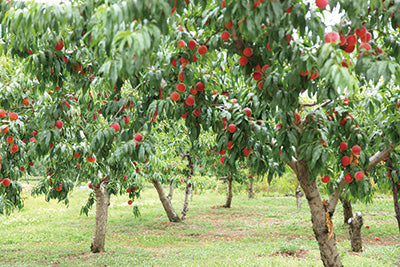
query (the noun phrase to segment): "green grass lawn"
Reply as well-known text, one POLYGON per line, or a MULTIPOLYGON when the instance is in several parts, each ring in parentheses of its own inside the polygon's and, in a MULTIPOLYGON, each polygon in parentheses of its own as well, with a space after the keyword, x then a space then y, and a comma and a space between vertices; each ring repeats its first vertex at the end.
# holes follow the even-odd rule
MULTIPOLYGON (((295 197, 276 197, 260 194, 250 201, 245 194, 234 195, 232 209, 224 209, 217 206, 224 203, 224 195, 213 191, 209 191, 194 195, 186 221, 181 224, 169 223, 153 188, 146 188, 138 204, 143 215, 139 218, 134 218, 131 207, 127 205, 127 196, 112 197, 110 207, 106 243, 106 253, 91 254, 89 249, 94 227, 94 211, 90 212, 88 217, 79 215, 81 205, 87 197, 88 189, 77 189, 72 193, 69 208, 54 201, 48 203, 42 198, 33 198, 26 192, 25 208, 7 217, 0 217, 0 266, 7 266, 156 266, 322 266, 317 243, 314 238, 311 226, 309 210, 305 198, 302 210, 297 210, 295 197)), ((353 210, 363 212, 366 225, 371 227, 362 229, 364 253, 351 253, 347 227, 342 224, 342 208, 338 207, 334 220, 336 238, 344 266, 400 266, 400 239, 394 215, 392 199, 384 197, 376 199, 374 203, 369 205, 358 203, 353 205, 353 210), (375 237, 381 238, 376 242, 375 237)), ((173 201, 175 208, 180 212, 184 193, 176 189, 173 201)))

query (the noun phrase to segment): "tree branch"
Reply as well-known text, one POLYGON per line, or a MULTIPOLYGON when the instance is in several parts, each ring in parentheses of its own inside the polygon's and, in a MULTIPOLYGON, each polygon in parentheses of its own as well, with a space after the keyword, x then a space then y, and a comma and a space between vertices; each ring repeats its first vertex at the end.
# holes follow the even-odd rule
MULTIPOLYGON (((343 171, 337 180, 337 186, 333 189, 335 189, 334 194, 329 197, 328 202, 328 210, 331 217, 332 217, 334 213, 339 199, 346 184, 344 180, 344 174, 343 171)), ((396 147, 396 146, 391 143, 390 142, 389 147, 388 147, 381 151, 379 151, 372 156, 370 157, 368 167, 367 165, 366 172, 368 172, 369 171, 390 154, 396 147)))
POLYGON ((235 27, 232 27, 232 40, 234 45, 237 50, 239 55, 243 56, 243 50, 245 49, 245 45, 241 35, 239 34, 241 33, 236 33, 236 31, 235 27))

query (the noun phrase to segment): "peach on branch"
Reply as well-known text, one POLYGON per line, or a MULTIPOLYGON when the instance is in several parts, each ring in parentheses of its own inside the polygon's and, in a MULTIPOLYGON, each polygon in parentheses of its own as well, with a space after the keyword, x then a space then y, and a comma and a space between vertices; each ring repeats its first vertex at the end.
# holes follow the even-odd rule
POLYGON ((12 121, 16 121, 18 118, 18 114, 13 112, 10 112, 9 115, 10 120, 12 121))
POLYGON ((328 4, 329 4, 329 0, 316 0, 316 4, 319 9, 325 9, 328 4))
POLYGON ((113 128, 114 128, 115 132, 118 132, 120 129, 120 125, 118 123, 114 123, 110 126, 113 128))
POLYGON ((182 92, 184 92, 186 88, 186 85, 183 83, 179 83, 176 87, 177 91, 182 92))
POLYGON ((193 106, 195 103, 195 98, 193 96, 189 96, 186 100, 186 104, 189 106, 193 106))
POLYGON ((324 183, 328 183, 330 181, 330 177, 327 175, 326 175, 320 180, 324 183))
POLYGON ((6 187, 7 187, 11 184, 11 180, 9 178, 5 178, 2 182, 2 184, 6 187))
POLYGON ((226 31, 223 31, 221 35, 221 38, 225 41, 229 40, 230 37, 230 33, 226 31))
POLYGON ((352 177, 350 173, 346 174, 344 177, 344 181, 347 183, 351 183, 353 181, 352 177))
POLYGON ((341 163, 343 167, 344 167, 348 166, 351 162, 351 161, 350 157, 346 156, 343 156, 341 160, 341 163))
POLYGON ((175 101, 178 101, 180 97, 180 96, 178 92, 173 92, 171 95, 171 99, 175 101))
POLYGON ((340 150, 342 151, 346 151, 348 147, 347 143, 345 142, 341 142, 339 146, 340 150))
POLYGON ((361 151, 361 147, 357 145, 356 145, 351 148, 353 149, 351 149, 353 154, 355 155, 359 155, 361 151))
POLYGON ((137 142, 141 142, 143 139, 143 137, 141 133, 136 133, 134 137, 134 140, 137 142))
POLYGON ((203 55, 207 53, 207 47, 205 45, 201 45, 200 47, 199 45, 198 52, 200 55, 203 55))
POLYGON ((197 44, 195 40, 190 40, 188 46, 188 47, 190 50, 194 50, 197 46, 197 44))
POLYGON ((205 87, 204 83, 200 81, 200 83, 199 81, 196 85, 196 90, 198 91, 202 91, 206 88, 205 87))
POLYGON ((235 124, 229 124, 228 129, 228 131, 232 133, 236 132, 237 128, 235 124))

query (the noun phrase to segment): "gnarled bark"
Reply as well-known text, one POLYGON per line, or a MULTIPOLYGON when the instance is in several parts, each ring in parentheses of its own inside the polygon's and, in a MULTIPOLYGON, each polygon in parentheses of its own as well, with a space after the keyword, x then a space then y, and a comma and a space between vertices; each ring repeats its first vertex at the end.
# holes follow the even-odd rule
POLYGON ((317 184, 316 179, 310 179, 309 172, 307 164, 304 159, 296 162, 296 171, 297 177, 305 195, 309 205, 311 213, 314 234, 319 246, 321 258, 323 262, 324 266, 333 266, 331 267, 343 266, 342 264, 334 238, 329 238, 328 232, 329 234, 328 228, 326 222, 326 213, 324 209, 323 203, 317 184))
POLYGON ((151 181, 153 185, 156 189, 159 196, 159 198, 167 215, 170 222, 181 222, 181 220, 175 211, 169 199, 165 194, 161 184, 157 179, 152 179, 151 181))
POLYGON ((225 208, 231 208, 231 204, 233 196, 232 189, 232 177, 229 171, 228 174, 229 175, 218 178, 221 180, 224 180, 226 184, 227 188, 227 194, 226 203, 222 206, 225 208))
POLYGON ((398 191, 400 187, 400 185, 395 182, 391 174, 392 169, 393 171, 393 166, 391 160, 390 155, 388 155, 387 160, 387 166, 391 182, 392 186, 392 191, 394 206, 395 214, 398 225, 399 231, 400 233, 400 209, 398 195, 398 191))
POLYGON ((351 245, 352 251, 357 252, 362 252, 362 248, 361 229, 363 222, 362 214, 361 212, 357 212, 355 217, 353 217, 348 220, 350 237, 351 241, 351 245))
POLYGON ((94 253, 102 252, 105 251, 105 244, 106 228, 108 213, 108 208, 110 204, 110 196, 107 190, 106 185, 103 180, 93 188, 95 193, 96 205, 95 229, 94 231, 93 238, 91 245, 91 251, 94 253))
POLYGON ((343 208, 344 222, 346 224, 348 224, 350 218, 353 218, 353 212, 352 208, 351 201, 347 200, 344 196, 341 196, 340 199, 342 203, 343 208))
POLYGON ((249 182, 248 193, 248 197, 251 199, 255 197, 254 188, 254 181, 253 177, 249 177, 249 182))
POLYGON ((171 182, 169 188, 169 192, 167 196, 167 197, 169 200, 170 201, 172 200, 174 189, 174 184, 175 183, 171 182))
POLYGON ((297 207, 299 209, 303 208, 302 207, 302 198, 304 194, 301 189, 301 187, 299 181, 297 181, 296 192, 295 191, 297 207))
POLYGON ((189 202, 189 198, 192 194, 192 183, 188 182, 186 185, 185 190, 185 197, 182 212, 181 216, 181 220, 184 220, 186 217, 187 213, 189 209, 188 208, 189 202))

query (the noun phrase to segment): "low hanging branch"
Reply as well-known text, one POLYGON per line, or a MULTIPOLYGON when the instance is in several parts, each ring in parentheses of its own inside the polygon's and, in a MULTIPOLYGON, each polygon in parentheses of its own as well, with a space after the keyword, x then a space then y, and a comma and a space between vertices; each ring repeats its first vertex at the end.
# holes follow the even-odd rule
MULTIPOLYGON (((344 180, 344 174, 343 171, 337 180, 337 186, 333 189, 335 190, 333 194, 329 197, 328 202, 328 210, 331 217, 332 217, 334 213, 339 199, 346 184, 344 180)), ((380 162, 388 156, 396 147, 396 146, 391 143, 390 142, 389 147, 388 147, 383 150, 376 153, 372 156, 370 157, 368 167, 367 165, 366 172, 368 172, 380 162)))

